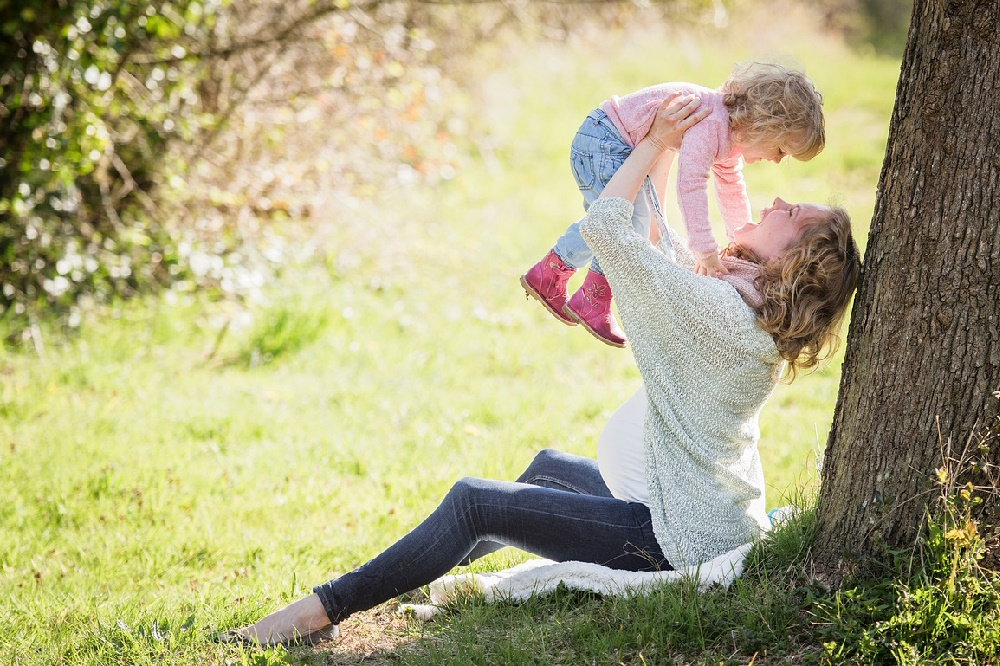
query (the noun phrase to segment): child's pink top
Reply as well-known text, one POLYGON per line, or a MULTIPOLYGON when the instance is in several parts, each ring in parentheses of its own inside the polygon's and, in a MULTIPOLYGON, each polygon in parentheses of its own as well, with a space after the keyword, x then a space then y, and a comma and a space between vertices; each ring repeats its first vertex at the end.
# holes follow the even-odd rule
POLYGON ((697 258, 703 258, 719 251, 712 234, 708 212, 707 182, 710 173, 714 176, 717 201, 726 226, 727 236, 732 240, 732 231, 751 221, 751 211, 742 174, 743 163, 739 148, 733 145, 730 135, 728 112, 723 103, 723 94, 719 91, 684 82, 671 82, 645 88, 620 98, 613 96, 600 106, 630 146, 634 147, 649 131, 658 108, 665 99, 675 92, 700 94, 702 106, 711 106, 711 115, 686 131, 679 154, 677 175, 678 199, 688 237, 688 245, 697 258))

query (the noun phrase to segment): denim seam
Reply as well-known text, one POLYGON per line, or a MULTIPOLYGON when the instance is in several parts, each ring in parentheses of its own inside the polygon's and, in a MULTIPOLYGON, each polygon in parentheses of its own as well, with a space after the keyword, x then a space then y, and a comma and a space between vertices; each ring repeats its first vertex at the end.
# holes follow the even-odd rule
POLYGON ((523 482, 532 485, 539 485, 533 482, 540 480, 545 481, 557 485, 581 495, 590 495, 590 493, 583 489, 566 482, 559 478, 552 477, 544 474, 536 474, 523 482))

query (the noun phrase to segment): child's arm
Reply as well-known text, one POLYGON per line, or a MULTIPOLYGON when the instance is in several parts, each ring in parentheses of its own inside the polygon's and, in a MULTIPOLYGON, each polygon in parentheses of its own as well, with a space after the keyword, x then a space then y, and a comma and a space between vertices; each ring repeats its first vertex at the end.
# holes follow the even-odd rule
POLYGON ((678 198, 688 237, 688 245, 697 262, 696 272, 717 277, 728 272, 722 265, 718 257, 719 248, 712 235, 708 212, 708 176, 712 172, 718 149, 718 129, 714 123, 703 123, 685 133, 678 162, 678 198))
POLYGON ((746 190, 745 182, 742 175, 742 169, 743 163, 741 158, 718 161, 712 168, 715 184, 716 196, 722 216, 726 226, 727 237, 731 240, 733 231, 752 221, 752 213, 746 190))

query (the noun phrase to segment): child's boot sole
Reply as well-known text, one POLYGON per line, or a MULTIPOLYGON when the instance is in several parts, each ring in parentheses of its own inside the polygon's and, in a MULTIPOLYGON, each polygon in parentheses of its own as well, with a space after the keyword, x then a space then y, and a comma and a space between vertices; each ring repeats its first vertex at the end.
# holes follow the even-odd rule
POLYGON ((527 281, 525 276, 521 276, 520 282, 527 295, 535 299, 540 303, 559 321, 569 326, 577 326, 577 319, 574 317, 568 317, 564 310, 557 310, 544 299, 527 281))
POLYGON ((627 343, 620 343, 608 339, 602 336, 591 327, 586 321, 570 308, 568 304, 564 308, 564 313, 571 317, 574 321, 580 325, 598 340, 609 346, 617 348, 625 348, 627 343))

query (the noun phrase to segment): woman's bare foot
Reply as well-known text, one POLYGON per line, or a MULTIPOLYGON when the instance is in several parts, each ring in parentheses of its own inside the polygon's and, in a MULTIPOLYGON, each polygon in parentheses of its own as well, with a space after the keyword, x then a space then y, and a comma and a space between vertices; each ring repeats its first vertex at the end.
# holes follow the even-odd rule
POLYGON ((223 635, 222 640, 228 642, 252 643, 264 647, 300 643, 313 644, 336 637, 339 633, 338 626, 331 623, 317 594, 310 595, 266 616, 254 624, 223 635))

